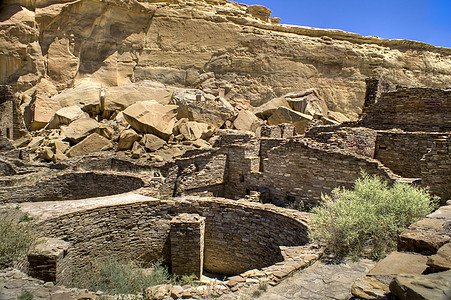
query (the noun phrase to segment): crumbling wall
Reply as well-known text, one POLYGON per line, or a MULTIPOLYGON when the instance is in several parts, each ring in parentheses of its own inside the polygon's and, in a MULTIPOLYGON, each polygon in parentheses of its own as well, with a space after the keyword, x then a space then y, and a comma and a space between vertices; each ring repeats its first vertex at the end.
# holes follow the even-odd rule
POLYGON ((451 90, 426 88, 402 88, 397 90, 383 93, 376 103, 372 105, 365 110, 365 115, 363 119, 363 125, 367 127, 378 129, 386 129, 397 128, 409 131, 451 131, 451 90))

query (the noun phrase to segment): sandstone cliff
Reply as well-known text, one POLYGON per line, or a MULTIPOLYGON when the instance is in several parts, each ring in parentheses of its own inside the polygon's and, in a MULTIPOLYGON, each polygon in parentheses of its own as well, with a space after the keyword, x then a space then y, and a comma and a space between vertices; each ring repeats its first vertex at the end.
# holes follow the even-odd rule
MULTIPOLYGON (((10 84, 22 94, 23 106, 27 105, 31 98, 42 102, 45 109, 57 110, 62 107, 48 102, 50 97, 65 89, 87 81, 99 83, 104 87, 125 85, 150 79, 171 86, 223 90, 226 99, 236 106, 257 106, 290 92, 312 88, 316 88, 325 100, 330 109, 352 115, 360 112, 364 102, 365 78, 369 76, 380 77, 400 85, 441 88, 451 86, 451 50, 413 41, 380 39, 376 37, 365 37, 347 32, 278 24, 277 18, 270 18, 270 11, 258 6, 251 7, 223 0, 150 0, 145 1, 125 0, 42 0, 10 0, 3 3, 0 19, 0 84, 10 84)), ((39 102, 32 105, 40 106, 39 102)))

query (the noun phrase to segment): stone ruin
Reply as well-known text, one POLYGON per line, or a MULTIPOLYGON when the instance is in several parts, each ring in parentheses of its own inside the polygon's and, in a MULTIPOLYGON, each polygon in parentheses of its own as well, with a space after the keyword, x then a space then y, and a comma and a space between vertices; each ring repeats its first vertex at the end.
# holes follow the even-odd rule
POLYGON ((0 197, 3 206, 18 205, 23 212, 39 219, 37 225, 45 238, 43 242, 21 267, 35 277, 61 284, 69 283, 73 270, 97 257, 107 256, 113 253, 122 258, 139 258, 150 262, 162 256, 175 274, 195 274, 200 277, 203 272, 233 276, 229 281, 217 287, 219 295, 244 285, 240 281, 259 282, 264 278, 274 285, 295 271, 306 267, 321 256, 321 249, 307 242, 308 214, 273 206, 312 207, 317 204, 322 193, 327 192, 338 186, 351 187, 361 170, 378 175, 390 182, 403 181, 427 186, 444 201, 449 198, 450 167, 450 108, 451 90, 400 89, 380 93, 365 110, 361 120, 337 125, 312 127, 304 136, 297 135, 294 124, 262 126, 257 137, 254 133, 222 129, 212 148, 188 151, 176 160, 165 162, 137 160, 112 154, 94 154, 45 166, 40 171, 17 162, 17 149, 3 152, 0 197))
MULTIPOLYGON (((297 270, 307 267, 321 256, 322 248, 308 241, 309 214, 281 207, 308 209, 318 204, 322 195, 337 187, 351 187, 362 171, 378 175, 390 183, 401 181, 426 186, 445 203, 450 198, 451 166, 450 152, 451 104, 449 49, 403 40, 387 40, 338 31, 282 25, 267 8, 258 5, 248 6, 223 0, 119 1, 107 2, 86 0, 81 2, 7 1, 1 23, 0 49, 0 110, 0 204, 2 208, 15 207, 35 218, 43 241, 28 258, 16 263, 17 267, 35 277, 58 284, 69 283, 74 270, 95 258, 113 254, 120 258, 140 259, 148 263, 160 258, 178 274, 218 274, 231 277, 215 287, 217 295, 235 291, 244 286, 264 282, 275 285, 297 270)), ((431 217, 401 237, 402 251, 416 251, 412 245, 425 244, 418 236, 427 236, 426 248, 435 252, 449 240, 449 231, 443 231, 448 216, 443 217, 444 206, 437 217, 431 217)), ((203 297, 195 291, 179 291, 176 297, 203 297)))

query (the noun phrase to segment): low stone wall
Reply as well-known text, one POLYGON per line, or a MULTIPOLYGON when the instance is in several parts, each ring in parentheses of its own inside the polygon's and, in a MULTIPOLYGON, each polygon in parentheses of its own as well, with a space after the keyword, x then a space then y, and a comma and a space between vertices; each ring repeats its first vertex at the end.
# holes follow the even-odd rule
POLYGON ((0 203, 12 203, 29 202, 52 201, 71 200, 119 194, 136 190, 146 185, 146 180, 145 176, 139 176, 136 174, 130 174, 107 172, 66 172, 59 174, 48 175, 42 173, 32 173, 28 179, 23 177, 23 185, 6 187, 0 189, 0 203), (37 176, 43 178, 34 178, 37 176))
MULTIPOLYGON (((169 262, 170 249, 169 236, 171 218, 183 213, 196 214, 205 217, 205 245, 204 270, 213 273, 228 275, 238 274, 250 269, 267 267, 284 259, 279 246, 299 246, 307 243, 308 214, 263 204, 214 198, 201 198, 193 197, 171 201, 159 200, 141 196, 136 202, 115 205, 113 200, 98 207, 72 212, 67 214, 52 212, 52 217, 41 220, 38 226, 45 236, 63 239, 73 244, 71 251, 76 258, 73 262, 74 268, 80 268, 96 257, 108 257, 115 256, 122 259, 138 259, 150 262, 163 257, 169 262)), ((27 207, 34 207, 35 212, 39 210, 35 204, 21 207, 25 212, 27 207)), ((67 201, 62 207, 71 207, 71 201, 67 201)), ((52 204, 42 202, 42 206, 47 206, 52 204)), ((88 200, 78 200, 84 202, 88 200)))
POLYGON ((377 131, 376 148, 374 158, 382 162, 387 167, 391 169, 395 173, 404 177, 415 178, 422 177, 422 165, 420 162, 421 158, 426 154, 432 145, 434 140, 446 134, 440 133, 414 132, 392 131, 377 131))
POLYGON ((365 111, 364 126, 377 129, 386 129, 397 128, 409 131, 451 131, 451 90, 436 89, 428 88, 402 88, 395 91, 383 92, 377 102, 369 107, 365 111))

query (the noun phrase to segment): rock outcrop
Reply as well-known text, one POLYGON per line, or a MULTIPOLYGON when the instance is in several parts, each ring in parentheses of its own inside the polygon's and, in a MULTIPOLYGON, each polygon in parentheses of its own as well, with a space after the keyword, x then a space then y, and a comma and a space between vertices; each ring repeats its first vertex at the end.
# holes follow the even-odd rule
MULTIPOLYGON (((271 18, 269 9, 259 6, 247 6, 233 2, 200 0, 156 1, 117 0, 107 2, 94 0, 70 1, 46 1, 42 2, 9 0, 5 2, 0 19, 0 84, 12 84, 17 92, 24 92, 34 87, 44 79, 50 81, 59 92, 83 82, 100 83, 104 86, 124 86, 149 80, 172 86, 207 89, 233 104, 242 103, 246 105, 258 106, 273 98, 298 90, 316 88, 330 109, 354 116, 361 111, 364 101, 366 76, 381 77, 399 85, 441 88, 449 86, 451 81, 451 50, 413 41, 384 39, 340 31, 278 24, 278 18, 271 18)), ((42 100, 38 94, 35 101, 48 103, 45 93, 42 100)), ((105 107, 119 105, 114 100, 105 107)), ((38 117, 36 126, 42 126, 38 117)))

